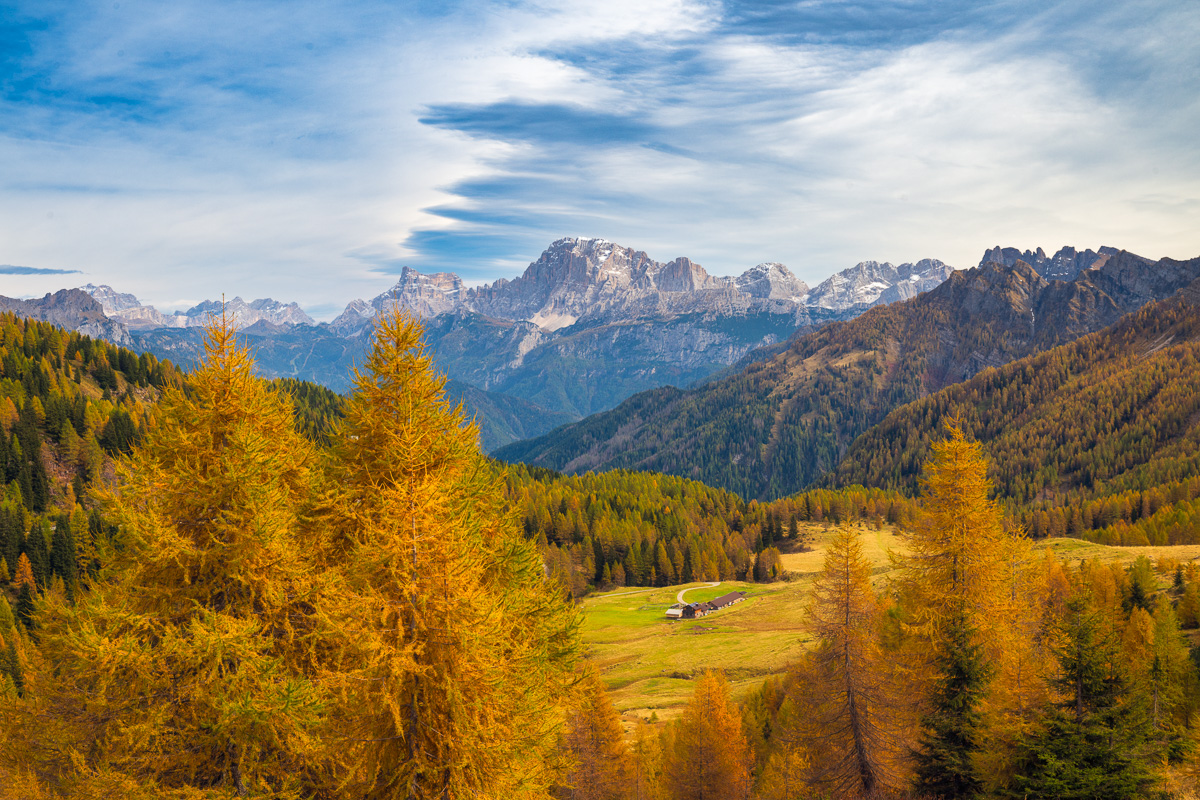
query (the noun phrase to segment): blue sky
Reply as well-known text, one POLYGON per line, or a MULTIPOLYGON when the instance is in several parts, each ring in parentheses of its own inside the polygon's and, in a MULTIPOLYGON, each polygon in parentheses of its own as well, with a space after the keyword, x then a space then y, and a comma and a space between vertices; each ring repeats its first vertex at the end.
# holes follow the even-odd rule
POLYGON ((971 267, 987 247, 1121 246, 1155 258, 1200 256, 1200 2, 950 2, 946 0, 752 2, 665 0, 450 2, 143 0, 0 3, 0 294, 30 295, 85 282, 107 283, 170 310, 224 294, 298 301, 320 319, 389 287, 404 264, 425 271, 454 270, 472 282, 515 276, 552 240, 565 235, 602 236, 665 260, 686 254, 716 274, 734 274, 760 261, 782 261, 810 284, 863 259, 906 261, 930 256, 971 267))

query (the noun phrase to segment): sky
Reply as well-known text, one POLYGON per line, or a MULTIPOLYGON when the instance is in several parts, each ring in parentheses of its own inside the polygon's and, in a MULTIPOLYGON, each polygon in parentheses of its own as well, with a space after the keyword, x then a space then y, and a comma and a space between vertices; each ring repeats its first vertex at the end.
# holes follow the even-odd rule
POLYGON ((811 285, 859 261, 937 258, 958 267, 974 266, 987 247, 1120 247, 1154 258, 1200 256, 1200 4, 1194 0, 1098 2, 902 0, 574 0, 435 0, 0 1, 0 295, 29 296, 86 283, 107 284, 169 311, 223 295, 296 301, 317 319, 332 319, 352 298, 372 298, 393 284, 402 268, 456 272, 472 284, 517 276, 551 241, 566 236, 601 236, 664 261, 686 255, 714 274, 737 274, 764 260, 782 262, 811 285))

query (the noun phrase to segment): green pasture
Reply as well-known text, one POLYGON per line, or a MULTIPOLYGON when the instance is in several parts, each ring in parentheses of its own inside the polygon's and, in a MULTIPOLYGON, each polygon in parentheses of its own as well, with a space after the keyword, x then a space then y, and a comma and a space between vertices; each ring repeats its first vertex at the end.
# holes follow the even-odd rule
MULTIPOLYGON (((796 577, 788 582, 758 584, 726 581, 714 588, 701 583, 661 588, 621 589, 585 597, 583 636, 587 655, 603 679, 618 710, 630 721, 635 717, 665 720, 677 715, 692 694, 692 680, 707 669, 722 670, 739 698, 770 676, 782 674, 809 647, 809 638, 803 629, 804 611, 812 581, 823 565, 824 550, 834 531, 815 525, 806 530, 811 548, 783 553, 784 566, 796 577), (697 603, 737 590, 747 592, 748 600, 696 620, 669 620, 665 615, 680 590, 691 586, 684 600, 697 603)), ((1069 565, 1082 559, 1130 562, 1143 553, 1153 560, 1164 557, 1185 561, 1200 557, 1200 545, 1171 548, 1116 548, 1070 539, 1056 539, 1038 543, 1069 565)), ((894 530, 857 527, 864 552, 874 566, 873 583, 881 590, 891 569, 889 553, 903 547, 894 530)))
POLYGON ((656 712, 660 719, 673 716, 692 694, 692 679, 708 669, 723 670, 738 691, 760 683, 766 676, 783 672, 804 650, 808 638, 801 630, 803 600, 807 583, 756 584, 725 581, 715 588, 699 584, 684 597, 689 602, 703 601, 738 589, 749 594, 745 601, 696 620, 672 620, 664 616, 682 586, 631 593, 622 590, 589 597, 584 601, 585 619, 583 634, 589 658, 598 667, 619 711, 645 718, 656 712))

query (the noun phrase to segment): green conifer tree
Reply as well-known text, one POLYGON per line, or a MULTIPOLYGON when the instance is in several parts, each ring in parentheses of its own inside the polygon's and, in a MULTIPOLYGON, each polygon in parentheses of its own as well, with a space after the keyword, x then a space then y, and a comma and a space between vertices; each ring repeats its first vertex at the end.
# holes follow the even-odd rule
POLYGON ((1082 599, 1069 600, 1062 620, 1058 650, 1059 671, 1054 681, 1064 699, 1049 715, 1042 730, 1028 742, 1011 793, 1013 797, 1042 797, 1074 800, 1140 798, 1153 783, 1150 765, 1161 757, 1161 749, 1153 739, 1150 719, 1141 696, 1131 691, 1121 668, 1117 642, 1103 632, 1101 621, 1082 599))
POLYGON ((940 650, 934 662, 936 677, 929 710, 922 719, 923 729, 916 757, 916 786, 918 791, 935 797, 970 798, 980 794, 981 783, 973 762, 979 743, 980 707, 992 670, 986 663, 982 647, 975 641, 976 634, 965 614, 956 614, 949 619, 942 631, 940 650))

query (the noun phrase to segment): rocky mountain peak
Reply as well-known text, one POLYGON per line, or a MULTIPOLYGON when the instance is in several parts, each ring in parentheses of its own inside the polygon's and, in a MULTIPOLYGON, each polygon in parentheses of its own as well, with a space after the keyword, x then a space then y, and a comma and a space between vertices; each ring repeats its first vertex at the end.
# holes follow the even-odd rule
POLYGON ((100 302, 81 288, 60 290, 52 294, 48 293, 43 298, 26 300, 0 297, 0 311, 9 311, 22 316, 44 321, 97 338, 101 338, 119 345, 127 346, 132 343, 128 331, 120 324, 107 317, 100 302))
POLYGON ((361 299, 355 299, 348 304, 341 314, 330 323, 330 328, 339 335, 346 336, 354 336, 370 329, 371 323, 376 311, 372 305, 361 299))
POLYGON ((106 315, 110 315, 133 308, 138 308, 142 305, 134 295, 126 293, 119 293, 110 286, 106 285, 97 286, 89 283, 80 289, 95 299, 102 307, 106 315))
POLYGON ((734 280, 734 285, 741 291, 753 297, 790 300, 801 303, 809 292, 808 284, 796 277, 785 265, 775 262, 765 262, 752 267, 734 280))
POLYGON ((889 262, 863 261, 830 277, 812 290, 805 301, 808 305, 831 309, 843 310, 905 300, 941 285, 955 270, 938 259, 923 259, 915 263, 906 263, 896 266, 889 262))
POLYGON ((990 261, 1010 266, 1020 260, 1031 266, 1043 277, 1049 280, 1069 281, 1074 279, 1079 273, 1090 268, 1103 266, 1109 258, 1121 251, 1116 248, 1103 246, 1097 251, 1090 250, 1078 251, 1073 247, 1062 247, 1051 258, 1040 246, 1034 251, 1026 250, 1022 252, 1015 248, 998 246, 986 251, 980 262, 980 267, 990 261))
POLYGON ((277 326, 308 325, 316 325, 315 321, 299 308, 296 302, 285 304, 269 298, 261 298, 248 303, 236 295, 231 301, 206 300, 182 313, 173 316, 182 317, 181 323, 176 323, 175 327, 192 327, 205 325, 211 317, 219 316, 223 313, 232 318, 239 328, 247 328, 262 320, 277 326))
MULTIPOLYGON (((780 262, 760 263, 736 277, 715 277, 686 256, 659 263, 643 252, 600 238, 564 237, 553 242, 517 278, 468 289, 454 273, 422 274, 406 266, 397 285, 368 304, 377 311, 397 305, 426 320, 447 313, 474 313, 501 320, 530 322, 545 331, 554 331, 580 322, 601 323, 618 319, 631 320, 686 313, 744 314, 765 312, 807 318, 807 308, 815 307, 840 312, 864 309, 875 304, 907 299, 939 284, 954 270, 934 258, 896 267, 889 263, 864 262, 827 280, 814 291, 780 262)), ((366 316, 350 308, 333 323, 335 329, 365 325, 366 316)))
POLYGON ((443 272, 424 274, 405 266, 397 283, 392 289, 376 297, 371 305, 377 311, 389 310, 394 306, 399 306, 424 320, 456 310, 465 298, 465 287, 460 277, 453 273, 443 272))
POLYGON ((989 262, 978 268, 955 274, 948 283, 946 295, 961 309, 960 313, 967 316, 984 315, 1000 320, 1020 319, 1028 320, 1039 292, 1048 286, 1048 282, 1029 264, 1019 259, 1009 266, 998 262, 989 262))

